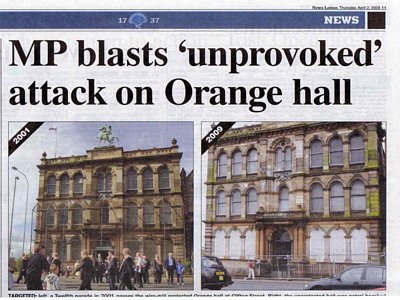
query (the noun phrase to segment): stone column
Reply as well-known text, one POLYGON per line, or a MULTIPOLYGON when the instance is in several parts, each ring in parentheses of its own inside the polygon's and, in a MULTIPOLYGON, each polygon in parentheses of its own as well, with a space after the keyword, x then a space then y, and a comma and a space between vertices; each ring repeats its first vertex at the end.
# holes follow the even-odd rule
POLYGON ((346 235, 345 238, 345 262, 349 263, 350 262, 352 261, 351 254, 351 236, 346 235))
POLYGON ((143 192, 143 184, 142 175, 143 174, 139 173, 137 175, 137 189, 139 194, 142 194, 143 192))
POLYGON ((66 260, 69 261, 71 260, 71 240, 69 239, 67 240, 66 255, 66 260))
POLYGON ((350 141, 346 140, 343 143, 343 166, 344 170, 348 170, 349 168, 349 142, 350 141))
POLYGON ((138 206, 138 228, 143 228, 143 208, 142 206, 138 206))
POLYGON ((304 134, 300 134, 295 136, 295 145, 296 149, 295 154, 295 163, 292 162, 292 172, 295 173, 300 173, 304 171, 304 134))
POLYGON ((230 257, 230 236, 225 236, 225 249, 224 258, 227 259, 230 257))
POLYGON ((324 212, 323 216, 324 218, 328 218, 330 214, 330 205, 329 192, 329 188, 327 189, 323 189, 323 193, 324 197, 323 201, 324 203, 324 212))
POLYGON ((240 259, 246 259, 245 254, 245 240, 246 236, 245 235, 241 235, 240 237, 241 241, 241 246, 240 259))
POLYGON ((153 185, 154 193, 159 193, 159 174, 157 173, 153 173, 153 185))
POLYGON ((56 176, 56 188, 55 197, 58 198, 60 197, 60 178, 56 176))
POLYGON ((328 144, 324 144, 323 147, 323 169, 324 173, 325 171, 329 171, 329 146, 328 144))
POLYGON ((324 262, 330 262, 330 236, 325 235, 324 237, 325 247, 325 253, 324 262))
POLYGON ((350 192, 350 188, 348 187, 344 187, 344 216, 347 217, 351 216, 351 205, 350 192))
POLYGON ((228 154, 227 152, 227 170, 226 179, 229 180, 232 178, 232 158, 231 154, 228 154))

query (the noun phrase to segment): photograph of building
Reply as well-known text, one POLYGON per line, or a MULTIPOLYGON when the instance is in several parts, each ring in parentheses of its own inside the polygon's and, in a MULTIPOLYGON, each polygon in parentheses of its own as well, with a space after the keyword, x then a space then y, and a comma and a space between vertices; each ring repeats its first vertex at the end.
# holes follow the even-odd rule
MULTIPOLYGON (((81 259, 81 250, 86 249, 93 260, 106 261, 111 250, 122 264, 124 248, 128 248, 134 258, 138 251, 149 260, 149 273, 153 274, 154 259, 157 254, 163 264, 170 252, 175 260, 190 265, 193 249, 193 126, 191 122, 111 122, 107 123, 83 122, 60 122, 43 125, 27 142, 24 149, 13 157, 12 165, 23 165, 31 182, 25 210, 32 208, 32 219, 24 223, 32 223, 32 232, 25 235, 32 241, 24 240, 22 248, 26 251, 20 252, 19 236, 14 235, 9 246, 12 256, 19 260, 23 252, 29 254, 36 245, 44 245, 46 249, 45 255, 49 263, 53 260, 55 252, 62 264, 62 270, 66 272, 67 266, 72 272, 81 259), (29 156, 37 156, 36 163, 24 164, 24 155, 29 156), (45 150, 38 155, 38 146, 45 150)), ((23 217, 16 211, 15 222, 23 223, 23 217)), ((69 289, 77 289, 73 282, 68 281, 69 289)), ((108 284, 104 283, 99 289, 108 289, 108 284)), ((17 224, 16 231, 21 228, 17 224)), ((190 288, 192 282, 185 287, 190 288)))
POLYGON ((204 254, 218 256, 232 274, 247 274, 249 260, 256 261, 256 275, 276 277, 306 277, 331 275, 350 265, 364 263, 383 264, 385 260, 386 231, 385 227, 386 175, 385 164, 385 130, 382 124, 377 122, 265 122, 247 126, 242 122, 226 132, 208 151, 207 163, 202 168, 207 168, 205 209, 203 216, 205 231, 204 254))

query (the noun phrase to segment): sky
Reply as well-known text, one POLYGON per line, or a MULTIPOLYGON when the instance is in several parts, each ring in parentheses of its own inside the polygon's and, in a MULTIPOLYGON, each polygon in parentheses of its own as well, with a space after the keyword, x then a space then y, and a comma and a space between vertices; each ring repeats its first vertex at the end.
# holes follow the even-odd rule
MULTIPOLYGON (((125 151, 141 149, 150 149, 156 147, 171 147, 171 139, 175 138, 179 147, 178 151, 183 153, 180 166, 188 173, 193 170, 193 122, 46 122, 9 157, 9 191, 8 195, 9 207, 9 215, 11 215, 11 210, 14 193, 14 183, 16 182, 15 202, 11 248, 11 255, 17 257, 22 253, 24 225, 27 189, 27 182, 23 175, 12 169, 13 166, 24 173, 29 183, 26 229, 25 234, 25 252, 29 249, 31 229, 32 210, 36 203, 39 184, 39 171, 38 166, 43 152, 47 152, 47 159, 57 156, 85 155, 87 150, 93 149, 98 143, 97 137, 99 133, 99 128, 107 124, 112 126, 112 135, 118 137, 119 141, 114 142, 116 147, 123 147, 125 151), (57 128, 57 133, 53 130, 48 128, 57 128), (56 146, 56 136, 57 138, 57 149, 56 146), (19 179, 15 180, 16 175, 19 179)), ((21 122, 9 122, 9 139, 27 123, 21 122)), ((3 203, 5 210, 8 203, 3 203)), ((10 226, 11 217, 8 222, 10 226)))

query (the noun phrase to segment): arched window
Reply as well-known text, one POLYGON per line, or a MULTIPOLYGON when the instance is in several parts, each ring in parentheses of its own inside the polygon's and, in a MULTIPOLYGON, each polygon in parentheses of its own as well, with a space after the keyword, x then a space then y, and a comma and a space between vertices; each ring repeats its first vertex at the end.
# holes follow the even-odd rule
POLYGON ((108 224, 109 222, 109 206, 106 204, 100 207, 101 219, 101 224, 108 224))
POLYGON ((75 225, 81 225, 83 222, 83 215, 82 206, 78 204, 77 204, 72 207, 72 224, 75 225))
POLYGON ((279 198, 279 211, 282 212, 289 211, 289 189, 286 187, 284 187, 280 189, 279 198))
POLYGON ((112 177, 111 173, 105 173, 107 174, 101 173, 97 176, 97 191, 101 193, 102 192, 112 192, 112 177))
POLYGON ((66 174, 65 174, 61 176, 60 181, 60 195, 63 196, 67 196, 69 193, 69 176, 66 174))
POLYGON ((163 225, 165 224, 166 225, 172 224, 171 219, 171 206, 169 203, 165 202, 161 204, 160 209, 160 224, 163 225))
POLYGON ((227 157, 226 153, 223 153, 219 155, 217 162, 217 177, 226 177, 227 175, 227 157))
POLYGON ((132 168, 128 170, 127 177, 127 190, 130 191, 136 191, 137 189, 137 172, 132 168))
POLYGON ((291 171, 292 167, 291 160, 292 153, 291 152, 291 148, 288 146, 283 149, 281 148, 277 148, 275 154, 275 170, 276 172, 285 171, 291 171))
POLYGON ((322 262, 324 259, 325 251, 325 247, 324 232, 320 229, 316 230, 313 230, 310 234, 310 259, 314 259, 318 262, 322 262))
POLYGON ((46 249, 45 251, 45 255, 46 257, 49 256, 51 257, 53 252, 53 240, 52 242, 51 238, 47 238, 49 239, 46 239, 45 244, 46 249))
POLYGON ((214 250, 214 255, 221 258, 225 256, 225 234, 223 230, 220 230, 215 233, 214 250))
POLYGON ((241 211, 241 194, 239 190, 234 190, 231 195, 231 215, 240 215, 241 211))
POLYGON ((234 230, 230 233, 229 246, 229 258, 232 259, 238 259, 240 258, 241 250, 241 239, 239 230, 234 230))
POLYGON ((257 196, 257 192, 255 188, 250 188, 247 193, 246 202, 246 210, 248 215, 252 215, 256 214, 257 210, 257 203, 258 205, 257 196))
POLYGON ((362 164, 365 162, 365 158, 364 141, 362 136, 358 133, 354 134, 350 137, 350 164, 362 164))
POLYGON ((216 197, 216 215, 219 216, 225 216, 226 202, 225 196, 225 192, 223 191, 218 191, 216 197))
POLYGON ((257 174, 258 172, 258 153, 256 149, 253 149, 249 151, 247 157, 247 174, 257 174))
POLYGON ((56 177, 53 175, 52 175, 48 177, 47 182, 47 187, 46 191, 48 196, 54 196, 56 192, 56 177))
POLYGON ((71 260, 76 261, 81 259, 81 257, 80 253, 82 248, 82 244, 80 239, 76 237, 75 237, 71 239, 71 260))
POLYGON ((57 247, 57 253, 61 261, 65 261, 66 260, 67 250, 67 241, 65 240, 58 240, 56 245, 57 247))
POLYGON ((351 186, 351 211, 365 211, 366 209, 366 195, 364 183, 360 180, 354 180, 351 186))
POLYGON ((368 249, 367 232, 363 229, 357 229, 352 231, 351 238, 351 258, 353 263, 367 263, 368 261, 368 249))
POLYGON ((127 208, 127 217, 126 224, 129 226, 137 226, 138 224, 138 210, 137 206, 133 205, 129 205, 127 208))
POLYGON ((142 176, 143 186, 143 190, 152 190, 153 188, 153 173, 151 169, 150 168, 146 168, 143 172, 142 176))
POLYGON ((330 235, 330 258, 331 262, 344 262, 345 260, 345 252, 346 254, 345 247, 345 236, 343 231, 339 229, 335 230, 333 230, 330 235))
POLYGON ((256 231, 254 230, 250 230, 252 231, 247 231, 245 238, 245 248, 244 246, 245 252, 245 258, 248 259, 255 259, 256 249, 256 231))
POLYGON ((76 194, 83 194, 83 175, 80 173, 78 173, 74 175, 73 182, 73 193, 76 194))
POLYGON ((343 185, 339 182, 335 182, 331 185, 330 190, 330 211, 334 213, 337 212, 344 212, 344 194, 343 185))
POLYGON ((161 258, 165 258, 168 257, 168 253, 173 253, 173 241, 170 239, 162 239, 161 242, 161 258))
POLYGON ((339 166, 343 165, 343 145, 341 139, 338 137, 333 137, 329 143, 329 152, 330 166, 339 166))
POLYGON ((67 225, 68 223, 68 211, 66 206, 61 206, 59 210, 59 215, 58 219, 59 225, 67 225))
POLYGON ((313 140, 310 146, 310 167, 313 168, 319 168, 323 166, 323 147, 322 142, 318 139, 314 139, 316 140, 313 140))
POLYGON ((155 257, 156 250, 157 248, 155 240, 152 238, 145 238, 143 241, 143 252, 147 257, 150 260, 155 257))
POLYGON ((133 257, 137 252, 141 251, 140 250, 141 243, 138 239, 134 239, 128 240, 124 239, 124 248, 129 248, 131 251, 133 257))
POLYGON ((311 186, 310 193, 310 209, 311 213, 323 213, 324 211, 324 205, 323 188, 321 184, 316 183, 311 186))
POLYGON ((46 226, 54 226, 54 215, 55 211, 53 206, 49 206, 46 210, 46 226))
POLYGON ((166 166, 165 166, 161 168, 159 172, 159 188, 160 190, 164 189, 170 189, 170 185, 169 170, 166 166))
POLYGON ((154 206, 151 204, 147 204, 143 206, 143 223, 146 225, 153 225, 154 223, 154 206))
POLYGON ((235 151, 232 157, 232 176, 241 176, 242 172, 242 155, 240 151, 235 151))

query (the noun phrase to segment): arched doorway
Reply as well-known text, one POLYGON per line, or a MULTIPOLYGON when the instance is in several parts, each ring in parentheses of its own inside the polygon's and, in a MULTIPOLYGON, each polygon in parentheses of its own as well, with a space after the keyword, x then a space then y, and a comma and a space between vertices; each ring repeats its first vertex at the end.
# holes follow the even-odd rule
POLYGON ((292 241, 290 240, 290 236, 288 232, 285 230, 280 229, 274 232, 272 236, 272 254, 275 256, 285 256, 289 255, 289 257, 292 253, 292 241))

